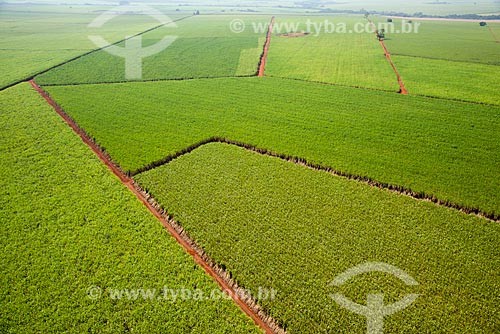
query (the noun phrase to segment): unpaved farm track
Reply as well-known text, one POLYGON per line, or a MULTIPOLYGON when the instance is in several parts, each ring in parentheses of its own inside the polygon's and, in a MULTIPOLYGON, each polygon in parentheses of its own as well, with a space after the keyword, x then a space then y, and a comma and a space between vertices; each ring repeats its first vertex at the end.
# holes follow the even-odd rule
POLYGON ((270 43, 272 35, 273 27, 273 26, 275 22, 275 17, 273 16, 269 25, 263 50, 259 63, 257 75, 259 77, 263 77, 265 73, 265 68, 267 60, 270 43))
POLYGON ((39 85, 33 80, 28 81, 32 86, 63 119, 83 141, 97 156, 147 208, 162 224, 174 238, 185 250, 204 271, 214 279, 223 291, 230 295, 240 309, 252 319, 255 323, 268 334, 286 334, 285 330, 280 327, 275 320, 268 316, 248 294, 231 279, 229 274, 220 267, 191 239, 180 225, 168 216, 168 215, 154 199, 141 188, 133 179, 126 175, 118 165, 112 161, 108 154, 102 150, 98 144, 81 128, 77 124, 39 85))
MULTIPOLYGON (((384 42, 383 40, 379 39, 379 41, 384 51, 386 58, 387 59, 396 75, 400 89, 399 93, 405 95, 409 94, 408 93, 401 76, 398 71, 384 42)), ((371 25, 375 34, 378 38, 379 33, 374 23, 369 19, 367 19, 371 25)))

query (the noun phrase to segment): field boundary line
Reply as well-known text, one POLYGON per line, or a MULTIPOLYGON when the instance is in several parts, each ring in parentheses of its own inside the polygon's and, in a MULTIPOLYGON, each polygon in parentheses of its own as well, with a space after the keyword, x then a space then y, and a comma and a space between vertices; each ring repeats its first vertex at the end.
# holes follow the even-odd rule
POLYGON ((395 94, 399 94, 399 93, 389 89, 383 89, 370 87, 358 86, 348 85, 336 83, 327 82, 304 79, 289 77, 285 77, 273 75, 266 75, 266 77, 273 78, 303 82, 314 84, 331 86, 336 87, 340 87, 356 89, 360 89, 378 92, 391 93, 395 94))
POLYGON ((500 39, 499 38, 494 32, 491 27, 491 26, 488 25, 488 28, 494 39, 499 43, 500 43, 500 39))
POLYGON ((416 58, 428 60, 445 61, 455 63, 459 63, 475 65, 500 66, 500 63, 497 64, 480 62, 474 61, 458 60, 442 58, 417 55, 412 55, 401 53, 393 53, 390 55, 400 57, 416 58))
POLYGON ((105 46, 105 47, 96 48, 84 53, 66 60, 62 62, 40 71, 34 74, 19 80, 7 85, 0 88, 0 92, 21 83, 33 80, 35 77, 48 72, 52 70, 89 55, 121 43, 128 40, 160 28, 166 25, 173 23, 178 22, 185 19, 193 17, 193 15, 189 15, 184 17, 167 22, 153 27, 138 33, 105 46))
POLYGON ((256 76, 253 74, 249 74, 247 75, 221 76, 204 76, 196 77, 174 78, 166 78, 138 80, 125 80, 113 81, 91 82, 69 83, 55 84, 57 83, 49 84, 40 84, 40 86, 47 87, 55 87, 74 86, 97 85, 121 84, 128 83, 140 83, 157 82, 180 81, 204 80, 217 79, 243 78, 250 78, 256 76))
POLYGON ((367 19, 370 24, 371 24, 373 31, 377 37, 384 51, 386 59, 387 59, 396 75, 400 89, 399 93, 404 95, 408 95, 408 91, 405 86, 401 76, 394 63, 391 57, 391 55, 386 46, 383 40, 384 39, 379 38, 379 32, 374 23, 368 18, 367 19))
POLYGON ((416 94, 412 93, 411 96, 420 97, 431 99, 435 99, 439 100, 456 102, 461 103, 466 103, 470 104, 486 106, 495 107, 499 108, 500 104, 495 104, 484 102, 468 100, 464 100, 450 97, 443 97, 431 95, 420 94, 416 94))
POLYGON ((403 186, 377 181, 366 176, 357 175, 345 172, 339 171, 333 168, 324 166, 310 162, 303 158, 284 154, 277 153, 273 151, 237 141, 221 137, 211 137, 190 146, 178 152, 129 173, 132 177, 167 164, 176 159, 191 152, 204 145, 212 143, 221 143, 239 147, 262 155, 281 159, 282 160, 309 168, 313 170, 326 172, 332 175, 344 178, 345 179, 357 181, 382 190, 387 190, 394 193, 410 197, 416 200, 431 202, 438 206, 453 209, 469 215, 474 215, 495 222, 500 222, 500 214, 488 213, 476 207, 469 207, 452 202, 447 200, 443 200, 433 195, 426 194, 425 192, 417 192, 403 186))
POLYGON ((263 77, 265 74, 265 66, 266 66, 269 49, 270 43, 272 36, 273 27, 275 22, 275 16, 273 16, 267 30, 266 38, 263 49, 258 65, 258 69, 256 75, 259 77, 263 77))
POLYGON ((121 169, 100 146, 96 143, 94 138, 89 135, 51 98, 49 94, 45 91, 33 79, 28 81, 31 85, 46 101, 66 123, 82 140, 110 170, 144 205, 162 224, 170 234, 184 249, 193 259, 219 286, 223 292, 230 292, 230 296, 237 306, 248 316, 254 321, 254 323, 268 334, 286 334, 286 331, 279 325, 277 321, 265 313, 263 309, 253 300, 249 294, 232 279, 231 274, 218 265, 215 261, 208 256, 202 248, 198 246, 194 240, 190 238, 182 226, 169 216, 167 212, 157 203, 155 199, 121 169))

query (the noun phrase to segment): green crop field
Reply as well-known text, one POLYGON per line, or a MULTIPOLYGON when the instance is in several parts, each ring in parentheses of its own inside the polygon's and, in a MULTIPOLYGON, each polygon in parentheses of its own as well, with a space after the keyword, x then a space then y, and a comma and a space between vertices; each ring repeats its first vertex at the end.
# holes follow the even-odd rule
POLYGON ((206 333, 209 327, 211 333, 259 333, 258 329, 229 300, 171 300, 111 298, 110 289, 140 288, 159 289, 199 289, 207 295, 218 286, 194 262, 135 197, 108 170, 38 95, 26 83, 0 93, 0 174, 0 224, 2 253, 0 257, 1 276, 0 303, 2 307, 0 318, 0 333, 25 333, 30 332, 53 333, 69 332, 80 333, 154 332, 171 333, 206 333), (97 300, 89 298, 88 287, 100 286, 102 294, 97 300))
POLYGON ((459 14, 480 13, 488 14, 498 12, 499 10, 498 2, 494 0, 464 1, 442 1, 416 0, 409 2, 403 2, 399 0, 387 0, 380 2, 369 0, 351 0, 347 1, 327 3, 321 8, 342 9, 352 9, 373 11, 398 12, 402 12, 410 14, 422 12, 428 15, 442 15, 459 14))
MULTIPOLYGON (((14 5, 0 4, 0 71, 2 75, 0 79, 0 88, 33 75, 50 67, 97 48, 87 37, 96 32, 86 26, 98 16, 101 11, 110 7, 86 6, 67 6, 63 9, 59 7, 38 5, 14 5)), ((99 35, 111 42, 120 40, 128 36, 152 27, 158 24, 154 19, 142 16, 123 15, 114 19, 99 29, 99 35)))
POLYGON ((366 176, 382 182, 402 185, 415 191, 421 191, 468 206, 477 206, 488 212, 500 212, 500 182, 498 166, 500 162, 500 108, 401 95, 271 78, 247 78, 241 79, 194 80, 179 82, 133 83, 108 85, 61 86, 47 87, 50 93, 70 115, 100 143, 123 168, 133 171, 212 136, 224 137, 292 156, 296 156, 352 174, 366 176))
POLYGON ((482 332, 494 332, 500 325, 497 317, 500 283, 498 243, 500 236, 500 225, 444 208, 327 174, 224 144, 208 144, 166 165, 135 177, 182 224, 190 235, 219 263, 224 264, 236 281, 250 289, 270 285, 279 292, 276 299, 262 301, 263 307, 286 327, 289 333, 362 333, 366 325, 365 317, 355 315, 338 306, 328 295, 339 291, 360 304, 365 304, 371 286, 384 290, 386 305, 398 300, 408 293, 416 293, 420 295, 413 305, 401 312, 385 318, 384 327, 388 333, 471 332, 480 328, 482 332), (357 264, 368 261, 382 261, 403 268, 419 283, 418 287, 407 287, 391 279, 383 280, 377 275, 355 280, 338 289, 329 285, 336 275, 357 264))
MULTIPOLYGON (((183 78, 214 77, 255 75, 264 40, 265 32, 257 35, 250 30, 243 34, 231 33, 230 24, 234 17, 218 16, 198 16, 176 22, 176 27, 165 27, 142 35, 142 43, 146 47, 157 43, 166 36, 176 36, 174 42, 162 51, 143 60, 143 71, 141 79, 145 80, 183 78)), ((37 77, 37 81, 43 84, 65 84, 125 81, 125 59, 114 56, 104 50, 99 52, 89 55, 37 77)), ((266 25, 271 18, 237 16, 248 23, 256 21, 266 25)), ((123 47, 123 43, 118 46, 123 47)))
MULTIPOLYGON (((412 56, 425 58, 449 60, 500 65, 500 43, 496 43, 493 39, 487 27, 482 27, 476 22, 420 21, 416 20, 411 23, 414 25, 419 24, 418 29, 410 33, 397 33, 398 30, 402 31, 401 20, 394 20, 393 24, 395 32, 391 33, 388 27, 385 42, 391 54, 396 55, 412 56)), ((385 22, 385 18, 375 17, 377 23, 385 22)), ((500 23, 489 23, 490 26, 500 26, 500 23)))
POLYGON ((357 87, 364 87, 398 92, 399 88, 394 72, 385 57, 382 49, 371 29, 363 33, 353 33, 355 25, 360 23, 366 25, 367 21, 362 16, 354 17, 337 17, 333 16, 313 17, 304 18, 290 17, 278 18, 273 31, 272 46, 269 53, 268 63, 266 67, 266 74, 270 76, 292 78, 357 87), (303 31, 310 34, 306 36, 290 37, 283 34, 303 31), (345 27, 339 23, 345 23, 345 27))
POLYGON ((497 333, 500 329, 500 252, 500 91, 498 85, 500 62, 500 23, 493 20, 500 14, 499 0, 402 2, 394 0, 300 1, 206 1, 168 2, 157 0, 145 2, 65 0, 61 5, 51 0, 0 0, 0 243, 3 251, 0 257, 0 333, 264 333, 269 334, 366 333, 497 333), (410 26, 395 18, 391 24, 384 15, 402 16, 415 15, 410 26), (486 26, 462 20, 467 18, 489 20, 486 26), (267 32, 273 16, 275 24, 269 40, 267 32), (246 295, 223 294, 226 288, 246 295), (378 37, 369 21, 379 25, 378 37), (105 42, 95 44, 90 40, 101 37, 105 42))
POLYGON ((413 94, 432 96, 500 105, 498 82, 500 75, 500 66, 496 65, 477 64, 473 63, 459 62, 400 56, 394 56, 393 59, 402 75, 407 89, 413 94))

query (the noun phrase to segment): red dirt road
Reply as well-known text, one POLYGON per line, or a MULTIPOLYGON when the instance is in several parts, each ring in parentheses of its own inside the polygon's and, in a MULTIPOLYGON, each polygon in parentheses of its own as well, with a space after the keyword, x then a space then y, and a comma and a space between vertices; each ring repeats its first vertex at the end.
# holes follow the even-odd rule
MULTIPOLYGON (((396 75, 400 89, 400 94, 407 95, 408 91, 405 87, 404 83, 396 67, 386 46, 383 40, 379 40, 380 43, 384 51, 386 57, 396 75)), ((378 31, 375 25, 372 21, 368 19, 377 37, 378 39, 378 31)))
POLYGON ((273 16, 270 24, 268 30, 264 47, 263 53, 260 60, 259 67, 257 75, 259 77, 263 77, 265 72, 265 67, 266 65, 269 48, 270 43, 272 34, 273 26, 275 22, 275 17, 273 16))
POLYGON ((61 107, 33 80, 28 81, 32 86, 63 119, 83 141, 97 156, 120 180, 146 207, 162 224, 174 238, 204 271, 216 281, 222 291, 227 292, 242 311, 250 317, 266 334, 285 333, 285 331, 275 324, 274 321, 260 310, 253 300, 245 301, 238 297, 240 292, 235 287, 230 285, 224 276, 229 277, 227 273, 220 270, 209 263, 214 261, 207 261, 207 256, 200 255, 200 250, 196 248, 194 241, 190 240, 185 233, 181 233, 172 225, 176 223, 163 213, 158 210, 159 206, 152 198, 147 198, 145 193, 141 191, 139 186, 135 184, 134 180, 126 175, 110 158, 106 153, 101 150, 85 131, 81 129, 61 107))

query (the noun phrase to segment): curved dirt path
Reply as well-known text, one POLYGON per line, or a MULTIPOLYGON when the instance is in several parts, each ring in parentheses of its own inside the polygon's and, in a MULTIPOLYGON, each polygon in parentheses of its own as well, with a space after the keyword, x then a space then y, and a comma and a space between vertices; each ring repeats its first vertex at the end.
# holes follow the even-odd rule
MULTIPOLYGON (((398 71, 384 42, 384 41, 379 39, 379 41, 384 51, 386 58, 387 59, 396 75, 400 89, 399 93, 404 95, 408 95, 408 91, 405 86, 401 76, 398 71)), ((367 19, 369 23, 370 23, 377 38, 379 33, 374 23, 369 19, 367 19)))
POLYGON ((227 293, 234 301, 241 310, 247 315, 267 334, 286 334, 286 332, 270 317, 262 311, 255 301, 247 296, 244 291, 231 279, 229 274, 223 270, 191 239, 188 236, 181 226, 168 216, 168 215, 154 199, 148 194, 130 177, 124 173, 118 165, 113 162, 108 154, 103 151, 99 145, 95 143, 87 133, 77 125, 75 121, 33 80, 28 80, 32 86, 63 119, 83 141, 97 156, 146 207, 162 224, 174 238, 204 271, 215 280, 223 292, 227 293))
POLYGON ((263 52, 260 59, 259 66, 257 74, 258 77, 263 77, 265 72, 265 67, 266 65, 269 48, 271 38, 273 29, 273 26, 275 22, 275 17, 273 16, 271 20, 271 22, 268 28, 266 39, 264 46, 263 52))

